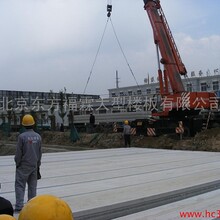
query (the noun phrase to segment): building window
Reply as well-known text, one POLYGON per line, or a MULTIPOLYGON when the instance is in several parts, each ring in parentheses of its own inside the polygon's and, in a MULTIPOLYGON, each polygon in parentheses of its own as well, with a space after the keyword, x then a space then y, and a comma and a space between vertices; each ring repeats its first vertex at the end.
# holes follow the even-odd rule
POLYGON ((28 98, 29 98, 29 92, 24 92, 23 95, 23 97, 28 98))
POLYGON ((124 96, 124 92, 122 91, 120 91, 120 96, 124 96))
POLYGON ((204 83, 199 84, 201 85, 201 91, 207 91, 207 83, 206 82, 204 83))
POLYGON ((137 91, 137 95, 141 95, 142 93, 142 92, 139 88, 137 91))
POLYGON ((116 97, 116 93, 114 92, 113 91, 111 95, 113 96, 111 97, 116 97))
POLYGON ((160 94, 160 88, 156 88, 156 94, 160 94))
POLYGON ((128 92, 128 96, 132 96, 132 91, 130 89, 128 92))
POLYGON ((218 91, 219 89, 219 82, 218 81, 214 81, 213 83, 212 81, 213 91, 218 91))
POLYGON ((187 88, 185 89, 189 92, 192 92, 192 84, 190 83, 186 85, 187 88))
POLYGON ((148 94, 151 94, 151 89, 146 89, 146 93, 148 94))
POLYGON ((6 98, 8 94, 7 95, 7 91, 3 91, 2 94, 3 92, 3 97, 6 98))

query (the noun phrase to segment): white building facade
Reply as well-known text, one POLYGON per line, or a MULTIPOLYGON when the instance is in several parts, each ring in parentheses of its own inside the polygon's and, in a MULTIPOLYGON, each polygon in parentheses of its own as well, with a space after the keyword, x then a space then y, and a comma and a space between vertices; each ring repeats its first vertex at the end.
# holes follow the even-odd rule
MULTIPOLYGON (((148 81, 147 79, 148 83, 137 86, 132 86, 116 88, 109 89, 109 97, 113 97, 134 96, 148 96, 159 95, 160 91, 159 82, 154 82, 154 78, 151 78, 151 83, 149 79, 148 81)), ((183 78, 182 81, 186 90, 186 91, 190 92, 195 91, 215 91, 218 97, 220 96, 219 92, 220 90, 220 74, 215 74, 217 75, 205 76, 187 78, 183 78)))

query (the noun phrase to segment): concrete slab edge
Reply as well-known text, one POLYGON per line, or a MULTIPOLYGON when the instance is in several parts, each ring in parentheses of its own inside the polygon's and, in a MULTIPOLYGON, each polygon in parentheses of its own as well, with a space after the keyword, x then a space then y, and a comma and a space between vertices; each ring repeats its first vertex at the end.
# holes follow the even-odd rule
POLYGON ((74 213, 74 220, 109 220, 120 217, 132 214, 150 209, 185 199, 209 192, 220 189, 220 180, 216 180, 218 181, 214 181, 202 184, 173 191, 156 195, 138 199, 120 203, 102 207, 81 211, 74 213))

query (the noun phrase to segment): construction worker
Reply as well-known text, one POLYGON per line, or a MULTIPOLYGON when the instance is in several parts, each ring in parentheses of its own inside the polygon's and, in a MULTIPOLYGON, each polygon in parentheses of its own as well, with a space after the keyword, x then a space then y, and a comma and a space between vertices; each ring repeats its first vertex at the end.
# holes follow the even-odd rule
POLYGON ((124 122, 123 133, 125 145, 125 147, 131 146, 131 137, 130 139, 131 133, 131 126, 129 124, 128 120, 125 120, 124 122))
POLYGON ((22 120, 22 124, 25 128, 25 132, 21 133, 18 137, 15 156, 16 169, 15 186, 15 193, 16 197, 15 212, 19 212, 22 208, 24 203, 24 199, 26 184, 27 182, 28 188, 28 200, 29 200, 36 196, 37 184, 37 176, 38 168, 40 167, 42 154, 41 149, 41 136, 32 129, 35 123, 34 118, 30 114, 26 114, 22 120))
POLYGON ((63 132, 64 132, 64 126, 62 122, 60 126, 60 131, 63 132))
POLYGON ((73 215, 71 209, 67 203, 63 200, 55 196, 51 195, 45 195, 39 195, 34 198, 27 203, 23 208, 19 215, 19 219, 17 220, 74 220, 73 215))
POLYGON ((91 111, 89 121, 90 122, 89 127, 90 125, 90 133, 93 133, 94 132, 95 122, 95 117, 91 111))
POLYGON ((16 220, 13 216, 5 214, 0 214, 0 220, 16 220))

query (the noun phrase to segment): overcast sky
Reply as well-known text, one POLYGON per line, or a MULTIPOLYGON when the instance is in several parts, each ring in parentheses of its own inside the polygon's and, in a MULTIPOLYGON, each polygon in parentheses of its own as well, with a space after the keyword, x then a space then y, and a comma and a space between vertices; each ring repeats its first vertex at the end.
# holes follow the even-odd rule
MULTIPOLYGON (((0 90, 18 90, 48 92, 52 90, 57 93, 65 87, 69 93, 83 93, 88 78, 90 73, 107 20, 106 11, 107 0, 0 0, 0 71, 1 75, 0 90)), ((220 0, 209 1, 205 0, 161 0, 161 4, 176 42, 180 54, 189 74, 194 70, 197 74, 201 69, 205 74, 208 69, 213 75, 213 70, 220 67, 220 27, 219 23, 220 17, 220 0)), ((122 47, 129 63, 139 84, 144 84, 144 80, 148 75, 157 77, 157 65, 155 47, 152 35, 152 29, 147 15, 143 8, 143 0, 112 0, 113 9, 111 18, 122 47)), ((106 31, 86 92, 94 94, 108 94, 108 89, 115 87, 115 73, 118 69, 121 87, 137 85, 127 65, 117 42, 110 22, 109 21, 106 31)))

